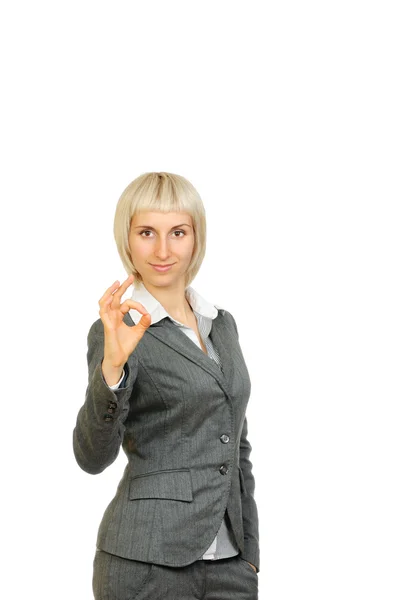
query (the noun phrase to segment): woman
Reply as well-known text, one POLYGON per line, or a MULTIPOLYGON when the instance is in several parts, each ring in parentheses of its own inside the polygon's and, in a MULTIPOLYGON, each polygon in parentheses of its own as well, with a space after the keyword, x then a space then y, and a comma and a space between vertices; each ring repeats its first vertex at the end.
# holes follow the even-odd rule
POLYGON ((85 401, 78 414, 73 436, 73 448, 78 465, 88 473, 99 474, 115 460, 122 445, 128 461, 114 498, 105 511, 99 530, 93 568, 93 589, 96 600, 196 599, 211 600, 254 600, 258 598, 259 547, 258 522, 246 413, 250 392, 250 379, 240 347, 235 320, 229 312, 208 302, 190 286, 204 258, 206 242, 205 212, 200 196, 190 182, 178 175, 163 172, 142 174, 125 189, 117 205, 114 223, 114 234, 119 254, 129 277, 121 284, 116 280, 99 300, 99 318, 92 324, 87 337, 88 382, 85 401), (131 299, 120 301, 131 284, 134 290, 131 299))

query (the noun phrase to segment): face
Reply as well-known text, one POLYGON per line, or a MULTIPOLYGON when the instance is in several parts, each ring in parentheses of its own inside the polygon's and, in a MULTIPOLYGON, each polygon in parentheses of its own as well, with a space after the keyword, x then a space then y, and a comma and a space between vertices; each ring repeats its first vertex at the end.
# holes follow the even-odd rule
POLYGON ((193 224, 191 216, 184 212, 172 212, 166 213, 158 211, 146 211, 135 215, 131 222, 129 236, 129 245, 133 263, 143 280, 144 284, 148 283, 154 285, 169 285, 185 280, 185 275, 190 263, 194 248, 194 235, 193 224), (156 270, 153 265, 173 265, 165 270, 156 270))

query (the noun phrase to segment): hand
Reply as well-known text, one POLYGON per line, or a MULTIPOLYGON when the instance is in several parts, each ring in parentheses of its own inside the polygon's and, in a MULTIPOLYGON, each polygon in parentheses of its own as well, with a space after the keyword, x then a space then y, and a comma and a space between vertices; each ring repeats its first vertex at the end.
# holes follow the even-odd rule
POLYGON ((245 561, 249 563, 248 564, 253 568, 256 573, 257 573, 257 570, 255 566, 253 565, 248 561, 245 561))
POLYGON ((123 366, 142 338, 146 330, 151 325, 151 316, 141 303, 130 300, 126 300, 120 305, 121 297, 134 280, 134 275, 130 275, 120 287, 118 280, 111 286, 106 291, 99 301, 100 308, 99 313, 104 326, 104 363, 115 369, 123 366), (123 322, 123 318, 130 308, 136 309, 143 315, 137 325, 130 327, 123 322))

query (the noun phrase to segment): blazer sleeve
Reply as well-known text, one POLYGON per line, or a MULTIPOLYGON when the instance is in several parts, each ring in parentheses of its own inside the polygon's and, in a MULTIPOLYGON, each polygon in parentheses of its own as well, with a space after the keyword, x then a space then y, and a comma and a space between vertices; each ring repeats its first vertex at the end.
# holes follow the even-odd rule
MULTIPOLYGON (((244 551, 241 557, 251 563, 257 568, 257 572, 259 572, 260 555, 259 550, 259 529, 258 510, 254 495, 255 493, 255 479, 253 473, 253 466, 250 458, 252 447, 248 439, 248 426, 247 417, 245 416, 240 439, 240 471, 243 478, 243 487, 244 491, 241 496, 244 537, 244 551)), ((232 320, 239 339, 238 329, 234 317, 231 315, 232 320)))
POLYGON ((252 448, 247 436, 248 430, 247 417, 245 416, 243 427, 240 440, 240 467, 244 482, 244 492, 241 497, 244 537, 244 550, 242 557, 256 566, 258 572, 259 570, 259 532, 258 511, 256 502, 254 497, 255 487, 255 481, 252 469, 252 463, 250 460, 250 456, 252 448))
POLYGON ((90 328, 87 338, 88 383, 85 395, 85 401, 78 413, 75 427, 73 431, 73 449, 76 461, 83 470, 91 474, 99 474, 114 462, 118 455, 123 438, 125 429, 124 423, 128 415, 129 409, 129 400, 138 371, 138 362, 133 352, 124 366, 125 378, 118 389, 112 390, 107 384, 102 373, 102 363, 104 356, 104 333, 102 320, 98 319, 90 328))

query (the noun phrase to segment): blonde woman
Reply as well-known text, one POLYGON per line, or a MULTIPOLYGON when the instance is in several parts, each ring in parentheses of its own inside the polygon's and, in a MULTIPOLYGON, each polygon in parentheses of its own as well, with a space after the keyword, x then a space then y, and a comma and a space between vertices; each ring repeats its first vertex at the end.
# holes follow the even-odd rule
POLYGON ((84 403, 78 413, 73 436, 73 448, 78 465, 88 473, 99 474, 112 464, 122 446, 128 461, 114 497, 106 509, 99 528, 93 565, 93 592, 96 600, 232 600, 254 600, 258 598, 259 549, 258 514, 254 496, 255 482, 252 470, 246 410, 250 395, 250 378, 239 343, 237 325, 231 313, 205 299, 190 285, 200 268, 206 249, 206 227, 205 210, 199 194, 186 178, 171 173, 155 172, 141 175, 128 185, 118 201, 114 222, 114 234, 119 254, 128 277, 109 286, 99 300, 99 318, 90 327, 87 340, 88 382, 84 403), (132 298, 121 301, 131 285, 132 298))

